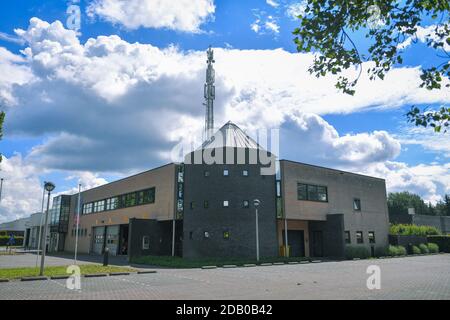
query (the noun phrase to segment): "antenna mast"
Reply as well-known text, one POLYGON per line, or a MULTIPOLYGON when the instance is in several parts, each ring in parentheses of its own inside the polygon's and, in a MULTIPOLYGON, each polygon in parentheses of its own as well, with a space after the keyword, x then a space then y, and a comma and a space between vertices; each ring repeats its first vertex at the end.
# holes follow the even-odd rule
POLYGON ((205 101, 204 105, 206 106, 205 127, 205 140, 208 141, 211 137, 213 133, 214 125, 214 109, 213 105, 215 97, 215 85, 214 87, 215 79, 215 71, 213 67, 213 63, 215 63, 214 56, 214 52, 210 46, 207 51, 207 65, 208 65, 206 73, 206 82, 204 86, 204 95, 205 101))

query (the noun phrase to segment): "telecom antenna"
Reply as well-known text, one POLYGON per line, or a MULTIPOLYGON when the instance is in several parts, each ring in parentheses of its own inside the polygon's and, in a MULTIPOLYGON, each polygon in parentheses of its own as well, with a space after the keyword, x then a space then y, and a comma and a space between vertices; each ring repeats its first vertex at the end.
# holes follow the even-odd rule
POLYGON ((213 134, 214 124, 214 109, 213 105, 215 97, 215 85, 214 87, 215 79, 215 71, 213 65, 215 63, 214 56, 214 52, 209 45, 207 52, 207 65, 208 65, 206 73, 206 82, 204 86, 204 94, 205 102, 204 104, 206 108, 205 125, 205 141, 209 141, 213 134))

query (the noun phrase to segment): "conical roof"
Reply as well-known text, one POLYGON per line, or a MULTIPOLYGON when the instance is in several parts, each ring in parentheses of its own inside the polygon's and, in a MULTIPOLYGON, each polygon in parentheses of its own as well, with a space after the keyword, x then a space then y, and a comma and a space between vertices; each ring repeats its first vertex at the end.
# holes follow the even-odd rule
POLYGON ((240 148, 257 149, 264 150, 258 144, 258 143, 249 136, 241 129, 236 125, 230 121, 229 121, 216 132, 209 140, 204 142, 201 149, 211 149, 227 147, 240 148))

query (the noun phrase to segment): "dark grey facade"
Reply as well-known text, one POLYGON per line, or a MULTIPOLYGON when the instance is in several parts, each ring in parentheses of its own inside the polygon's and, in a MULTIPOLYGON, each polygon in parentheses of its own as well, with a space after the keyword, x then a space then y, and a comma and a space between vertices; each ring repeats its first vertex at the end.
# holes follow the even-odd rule
MULTIPOLYGON (((258 209, 259 222, 260 257, 270 257, 277 256, 278 249, 276 229, 275 175, 261 175, 261 164, 215 164, 211 165, 201 164, 185 164, 184 183, 183 248, 183 257, 189 258, 208 257, 233 257, 256 258, 256 227, 254 199, 259 199, 261 203, 258 209), (228 170, 228 174, 224 176, 224 170, 228 170), (224 201, 228 201, 228 206, 224 206, 224 201)), ((239 151, 235 150, 235 155, 239 151)))

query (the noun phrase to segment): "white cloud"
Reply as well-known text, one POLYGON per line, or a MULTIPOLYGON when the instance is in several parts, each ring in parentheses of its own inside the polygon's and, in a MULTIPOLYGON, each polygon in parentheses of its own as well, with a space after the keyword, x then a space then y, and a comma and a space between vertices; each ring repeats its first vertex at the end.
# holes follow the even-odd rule
POLYGON ((256 18, 254 22, 250 26, 251 30, 259 35, 263 35, 267 34, 272 35, 277 35, 280 31, 280 27, 278 23, 278 18, 274 16, 268 14, 264 11, 257 9, 253 9, 253 14, 256 18))
POLYGON ((0 223, 13 220, 24 217, 27 214, 40 211, 41 209, 42 188, 40 187, 39 176, 40 171, 34 166, 24 161, 21 155, 17 154, 9 158, 4 157, 0 164, 1 174, 4 179, 1 203, 0 208, 0 223))
POLYGON ((266 0, 266 3, 271 6, 276 8, 277 6, 278 8, 279 4, 277 1, 273 0, 266 0))
POLYGON ((386 179, 388 191, 392 192, 409 191, 421 195, 426 201, 435 203, 442 198, 444 194, 450 193, 450 162, 442 165, 422 164, 411 166, 401 162, 393 162, 389 161, 387 162, 368 165, 365 169, 360 172, 386 179))
MULTIPOLYGON (((8 108, 8 136, 21 135, 45 137, 45 142, 34 147, 26 157, 28 162, 43 168, 76 172, 123 172, 146 169, 166 162, 172 146, 187 134, 201 132, 204 114, 202 92, 205 68, 205 53, 196 51, 184 52, 174 47, 160 49, 149 44, 129 43, 116 36, 102 36, 80 43, 75 33, 66 29, 58 22, 50 24, 33 17, 27 30, 17 30, 18 35, 27 41, 28 48, 24 50, 25 58, 13 55, 5 49, 0 57, 0 65, 5 64, 23 71, 26 77, 10 86, 10 94, 16 101, 16 106, 8 108)), ((290 53, 281 49, 261 50, 215 49, 216 71, 216 125, 231 120, 246 129, 279 127, 289 134, 293 152, 288 159, 359 170, 394 160, 399 151, 399 144, 388 132, 380 131, 342 135, 319 116, 332 113, 348 113, 376 108, 396 108, 405 104, 446 103, 450 102, 450 93, 446 91, 430 91, 418 88, 420 72, 415 68, 402 68, 390 70, 385 81, 369 82, 364 72, 354 96, 343 95, 334 88, 335 78, 330 76, 318 79, 307 72, 314 56, 308 54, 290 53)), ((430 198, 442 190, 430 184, 430 198)), ((104 182, 99 176, 90 176, 93 185, 104 182)), ((390 171, 411 170, 407 165, 390 171)), ((9 82, 5 78, 0 85, 9 82)))
POLYGON ((165 28, 185 32, 191 32, 196 33, 200 31, 200 26, 208 20, 213 18, 215 8, 213 0, 179 0, 175 1, 159 0, 94 0, 88 7, 87 12, 90 17, 98 16, 109 22, 122 25, 129 29, 136 29, 141 27, 148 28, 165 28))
POLYGON ((306 8, 306 4, 302 1, 303 2, 296 2, 291 4, 287 6, 286 11, 286 15, 292 19, 295 20, 297 20, 299 16, 304 14, 306 8))
MULTIPOLYGON (((419 41, 423 43, 426 43, 431 40, 433 42, 443 42, 443 48, 446 52, 450 52, 450 44, 446 42, 445 38, 443 39, 436 34, 436 25, 431 25, 426 27, 416 26, 417 30, 414 36, 408 38, 397 46, 400 50, 406 49, 412 44, 414 40, 419 41)), ((443 28, 443 26, 439 26, 438 29, 443 28)))

